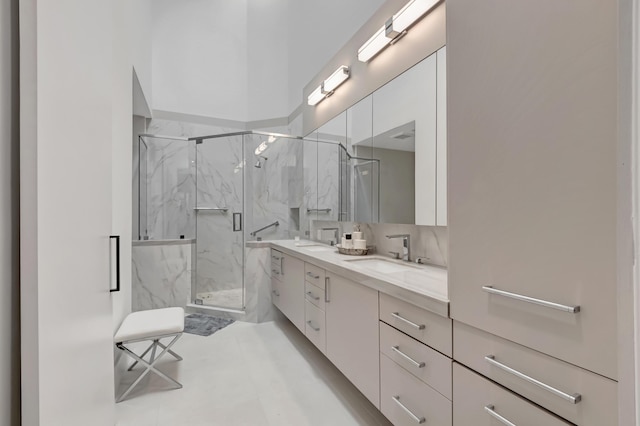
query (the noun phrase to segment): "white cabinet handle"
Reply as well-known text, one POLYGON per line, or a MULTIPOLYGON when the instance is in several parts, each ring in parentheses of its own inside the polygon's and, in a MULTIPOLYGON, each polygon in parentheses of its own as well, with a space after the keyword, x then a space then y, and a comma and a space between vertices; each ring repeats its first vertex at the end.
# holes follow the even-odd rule
POLYGON ((527 296, 509 292, 502 290, 497 289, 491 286, 483 286, 482 290, 491 294, 498 295, 509 298, 534 304, 557 310, 570 313, 576 313, 580 312, 580 306, 569 306, 534 298, 527 296))
POLYGON ((320 298, 319 296, 315 296, 311 291, 306 292, 307 295, 313 299, 317 301, 321 299, 320 298))
POLYGON ((307 322, 307 323, 313 330, 317 332, 321 330, 320 329, 318 326, 318 328, 314 327, 311 320, 310 320, 308 321, 307 322))
POLYGON ((280 293, 278 291, 274 290, 272 292, 274 295, 279 297, 280 295, 280 293))
POLYGON ((421 330, 425 329, 425 325, 423 324, 417 324, 401 316, 400 316, 398 312, 394 312, 390 314, 393 315, 391 316, 402 321, 414 328, 418 329, 416 330, 421 330))
POLYGON ((576 404, 581 401, 581 396, 579 393, 569 394, 559 390, 551 386, 537 380, 514 369, 495 360, 495 355, 485 355, 485 360, 490 364, 521 379, 537 386, 571 403, 576 404))
POLYGON ((497 413, 494 409, 495 407, 492 405, 488 405, 484 407, 484 409, 488 414, 502 423, 507 426, 518 426, 513 423, 504 417, 497 413))
POLYGON ((321 277, 316 275, 315 275, 311 272, 307 272, 307 274, 306 275, 314 279, 318 279, 321 277))
POLYGON ((272 269, 272 273, 273 273, 277 275, 279 275, 279 273, 276 269, 272 269))
POLYGON ((400 352, 399 346, 396 345, 391 347, 392 350, 404 358, 416 367, 418 368, 422 368, 426 365, 425 362, 419 362, 415 360, 408 355, 401 351, 400 352))
POLYGON ((426 419, 423 417, 419 417, 417 416, 403 404, 400 401, 400 397, 398 396, 392 396, 392 398, 396 404, 398 404, 415 422, 419 424, 425 423, 426 419))

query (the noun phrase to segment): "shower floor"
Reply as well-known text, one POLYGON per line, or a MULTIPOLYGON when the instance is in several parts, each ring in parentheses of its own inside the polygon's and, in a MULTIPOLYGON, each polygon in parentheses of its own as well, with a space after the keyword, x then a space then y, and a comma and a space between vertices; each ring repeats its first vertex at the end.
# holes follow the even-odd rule
POLYGON ((196 298, 202 300, 204 305, 234 309, 244 309, 243 302, 243 288, 237 288, 235 289, 229 289, 207 292, 196 293, 196 298))

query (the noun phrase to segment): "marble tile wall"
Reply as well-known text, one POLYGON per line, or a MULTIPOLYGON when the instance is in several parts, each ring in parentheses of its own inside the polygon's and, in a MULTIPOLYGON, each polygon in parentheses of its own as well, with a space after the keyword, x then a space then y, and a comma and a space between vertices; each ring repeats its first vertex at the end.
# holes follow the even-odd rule
MULTIPOLYGON (((280 226, 261 233, 264 239, 284 239, 303 234, 301 226, 303 167, 302 161, 303 145, 301 140, 280 138, 272 143, 263 154, 268 160, 262 160, 262 168, 254 167, 256 160, 255 149, 268 138, 255 135, 210 139, 198 144, 159 138, 146 138, 147 150, 142 170, 146 169, 145 186, 146 202, 146 228, 140 232, 153 240, 184 237, 195 238, 193 279, 195 295, 191 295, 191 286, 185 287, 188 300, 195 299, 196 295, 239 291, 244 297, 235 298, 234 306, 221 306, 232 309, 245 309, 245 314, 241 315, 246 322, 271 319, 270 283, 256 272, 265 268, 255 267, 269 259, 268 252, 260 254, 244 247, 245 240, 252 239, 250 232, 276 220, 280 221, 280 226), (233 232, 233 212, 244 212, 242 232, 233 232), (197 205, 201 207, 229 207, 228 213, 201 212, 196 214, 193 209, 197 205), (258 303, 266 297, 267 303, 258 303)), ((147 134, 189 137, 236 132, 242 130, 191 123, 154 119, 149 123, 147 134)), ((155 286, 151 292, 147 280, 134 279, 134 284, 143 308, 153 306, 152 300, 171 300, 174 290, 169 286, 155 286), (165 293, 161 295, 155 294, 163 289, 165 293)), ((138 255, 138 274, 156 282, 171 281, 164 265, 153 271, 157 264, 144 261, 149 256, 138 255)), ((289 133, 292 129, 285 127, 264 129, 280 133, 289 133)), ((172 262, 169 257, 157 258, 163 253, 156 253, 157 262, 172 262)), ((134 160, 134 170, 138 169, 138 161, 134 160)), ((292 127, 300 126, 293 121, 292 127)))
POLYGON ((190 295, 192 279, 192 259, 193 241, 184 240, 180 241, 158 242, 137 241, 133 243, 132 252, 132 310, 136 311, 169 307, 185 307, 190 300, 190 295))
POLYGON ((321 231, 322 236, 318 239, 318 232, 323 228, 338 227, 341 235, 346 232, 352 232, 355 226, 359 226, 364 235, 368 245, 375 246, 375 252, 384 256, 389 255, 389 251, 402 252, 402 244, 400 239, 387 239, 385 235, 398 234, 411 234, 411 248, 412 258, 419 257, 426 258, 425 262, 437 266, 448 267, 448 228, 402 224, 370 223, 323 221, 313 221, 311 235, 313 240, 325 242, 333 237, 333 231, 321 231))

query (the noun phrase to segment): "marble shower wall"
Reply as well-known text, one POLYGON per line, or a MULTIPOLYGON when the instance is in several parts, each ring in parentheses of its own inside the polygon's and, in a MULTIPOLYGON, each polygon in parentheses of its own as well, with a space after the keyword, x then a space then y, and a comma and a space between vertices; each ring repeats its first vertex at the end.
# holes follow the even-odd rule
MULTIPOLYGON (((242 298, 246 309, 245 320, 269 317, 270 301, 265 306, 259 305, 261 291, 268 291, 269 285, 263 290, 258 284, 264 280, 254 275, 255 268, 247 268, 249 262, 256 263, 258 255, 244 248, 244 242, 251 237, 250 232, 277 220, 281 226, 261 233, 264 239, 283 239, 305 234, 300 225, 305 222, 299 216, 303 209, 303 141, 296 139, 279 138, 271 143, 267 137, 255 135, 205 139, 202 144, 163 138, 145 138, 147 149, 142 170, 146 169, 146 221, 146 235, 153 240, 184 237, 195 238, 194 269, 193 273, 195 294, 222 293, 237 290, 243 295, 234 306, 223 306, 228 308, 242 309, 242 298), (255 150, 263 141, 269 145, 263 154, 268 160, 262 162, 262 168, 253 167, 258 159, 255 150), (233 212, 244 212, 242 232, 233 232, 233 212), (228 207, 228 212, 194 212, 196 204, 200 207, 228 207)), ((149 124, 147 133, 168 136, 191 137, 238 132, 242 129, 154 119, 149 124)), ((271 132, 288 133, 298 126, 297 121, 290 126, 265 129, 271 132)))
POLYGON ((138 241, 133 243, 132 250, 132 310, 136 311, 169 307, 185 307, 190 300, 190 293, 192 282, 192 251, 194 247, 194 240, 178 240, 174 241, 138 241))
POLYGON ((313 240, 326 242, 333 237, 333 231, 321 231, 321 228, 336 227, 340 229, 340 234, 353 231, 354 226, 359 226, 369 246, 375 246, 375 252, 383 256, 388 256, 390 251, 402 253, 402 243, 400 239, 387 239, 385 235, 398 234, 409 234, 411 238, 411 250, 412 260, 418 257, 426 257, 426 263, 438 266, 447 267, 448 263, 448 227, 441 227, 423 226, 403 224, 369 223, 326 221, 313 221, 311 233, 313 240), (321 237, 317 238, 320 230, 321 237))

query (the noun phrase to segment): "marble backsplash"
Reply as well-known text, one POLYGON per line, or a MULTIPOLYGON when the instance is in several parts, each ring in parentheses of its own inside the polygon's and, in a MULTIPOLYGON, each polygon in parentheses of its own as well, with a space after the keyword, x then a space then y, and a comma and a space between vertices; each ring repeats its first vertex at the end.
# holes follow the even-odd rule
POLYGON ((364 233, 364 237, 367 241, 367 245, 375 247, 375 253, 385 256, 391 256, 388 252, 402 252, 402 243, 400 239, 388 239, 385 235, 400 234, 407 234, 411 235, 410 244, 412 261, 419 257, 426 258, 425 263, 443 267, 448 267, 448 227, 423 226, 404 224, 370 223, 344 222, 316 220, 311 224, 311 239, 316 241, 327 242, 334 237, 334 231, 322 231, 322 228, 339 228, 340 234, 352 232, 356 225, 364 233), (322 233, 318 239, 318 231, 322 233))

